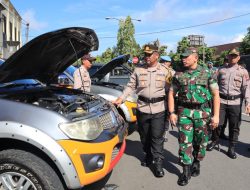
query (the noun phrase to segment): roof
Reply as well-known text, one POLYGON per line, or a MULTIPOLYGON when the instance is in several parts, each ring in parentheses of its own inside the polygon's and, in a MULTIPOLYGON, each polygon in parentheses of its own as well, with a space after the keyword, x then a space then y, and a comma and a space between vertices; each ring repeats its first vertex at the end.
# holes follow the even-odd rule
POLYGON ((230 50, 235 48, 239 48, 239 47, 241 43, 242 42, 233 42, 235 43, 231 43, 219 45, 210 47, 210 48, 214 48, 215 50, 215 56, 217 56, 221 54, 221 52, 230 50))

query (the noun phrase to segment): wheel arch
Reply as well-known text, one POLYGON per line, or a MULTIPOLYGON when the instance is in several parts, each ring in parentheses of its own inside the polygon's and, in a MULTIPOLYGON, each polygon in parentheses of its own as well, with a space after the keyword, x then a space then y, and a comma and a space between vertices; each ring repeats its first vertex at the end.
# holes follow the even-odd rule
POLYGON ((13 122, 6 122, 0 121, 0 131, 1 149, 5 147, 7 148, 13 146, 17 148, 23 148, 30 152, 32 149, 36 154, 38 153, 42 155, 46 155, 44 158, 48 159, 49 163, 56 166, 57 169, 64 180, 63 180, 67 187, 72 189, 76 189, 81 187, 79 178, 74 165, 69 157, 65 151, 56 140, 52 138, 42 131, 32 127, 13 122))
POLYGON ((1 146, 0 148, 0 152, 4 150, 16 149, 25 151, 35 155, 40 158, 48 164, 56 173, 60 179, 60 180, 65 188, 67 188, 67 186, 61 172, 60 173, 59 169, 52 159, 44 152, 36 147, 37 146, 32 145, 29 143, 16 139, 5 138, 1 138, 0 141, 1 146))

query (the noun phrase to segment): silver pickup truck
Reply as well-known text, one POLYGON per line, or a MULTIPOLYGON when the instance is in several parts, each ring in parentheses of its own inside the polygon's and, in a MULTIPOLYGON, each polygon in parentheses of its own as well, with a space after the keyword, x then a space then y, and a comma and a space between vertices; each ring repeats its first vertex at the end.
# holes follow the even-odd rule
POLYGON ((101 179, 111 172, 125 151, 125 138, 127 134, 127 125, 113 105, 99 96, 77 90, 50 85, 52 81, 70 65, 86 53, 98 49, 98 39, 94 31, 88 28, 74 27, 50 32, 35 38, 17 51, 8 59, 0 64, 0 189, 49 190, 79 189, 86 185, 101 179))

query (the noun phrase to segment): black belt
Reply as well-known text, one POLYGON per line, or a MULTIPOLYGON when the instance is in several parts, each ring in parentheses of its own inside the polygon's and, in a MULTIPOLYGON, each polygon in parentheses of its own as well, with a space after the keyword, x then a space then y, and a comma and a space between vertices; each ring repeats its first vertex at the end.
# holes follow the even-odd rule
POLYGON ((233 96, 225 95, 220 93, 220 98, 227 100, 234 100, 242 97, 242 95, 241 94, 233 96))
POLYGON ((209 104, 208 103, 200 104, 195 104, 184 102, 178 102, 178 106, 181 106, 185 108, 192 109, 198 109, 205 108, 209 108, 209 104))
POLYGON ((138 98, 139 100, 144 102, 147 103, 155 103, 165 100, 165 96, 156 98, 152 98, 150 99, 142 96, 138 96, 138 98))

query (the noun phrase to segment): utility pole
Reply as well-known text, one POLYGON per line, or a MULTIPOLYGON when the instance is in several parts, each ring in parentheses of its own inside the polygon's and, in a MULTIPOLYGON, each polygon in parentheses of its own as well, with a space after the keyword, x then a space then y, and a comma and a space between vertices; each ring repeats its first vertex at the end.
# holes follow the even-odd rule
POLYGON ((29 23, 26 23, 25 38, 26 36, 26 44, 28 42, 29 30, 29 23))

